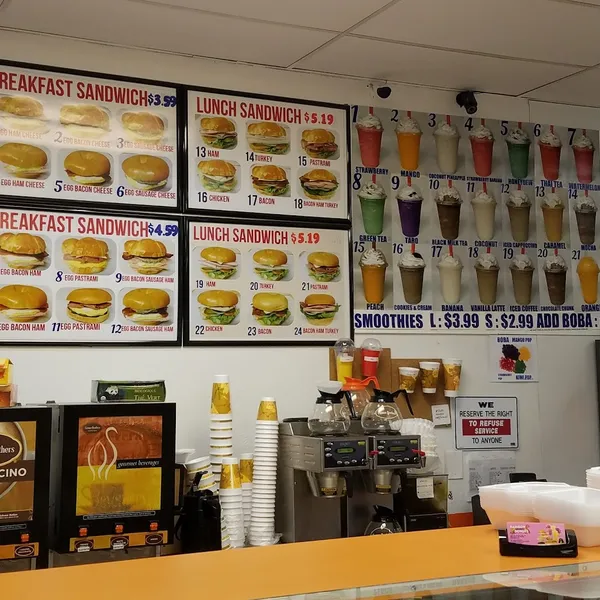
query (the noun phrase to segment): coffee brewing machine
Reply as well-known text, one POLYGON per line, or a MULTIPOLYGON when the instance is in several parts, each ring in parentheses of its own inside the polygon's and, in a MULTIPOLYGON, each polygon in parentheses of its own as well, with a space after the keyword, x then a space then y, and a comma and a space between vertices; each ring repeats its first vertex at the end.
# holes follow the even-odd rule
POLYGON ((306 541, 363 535, 371 519, 373 505, 385 505, 394 509, 394 499, 402 490, 408 468, 420 468, 424 466, 424 458, 420 448, 420 436, 399 434, 402 420, 395 398, 400 392, 393 394, 377 389, 363 412, 361 420, 352 417, 353 407, 342 402, 343 393, 334 381, 319 387, 320 394, 311 418, 286 419, 280 425, 280 439, 281 457, 279 469, 276 518, 278 530, 282 532, 284 542, 306 541))

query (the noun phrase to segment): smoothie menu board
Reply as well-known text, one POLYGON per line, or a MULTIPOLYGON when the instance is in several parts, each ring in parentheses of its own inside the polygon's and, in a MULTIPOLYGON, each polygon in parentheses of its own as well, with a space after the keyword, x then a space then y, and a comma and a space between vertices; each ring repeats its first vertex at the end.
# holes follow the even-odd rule
POLYGON ((113 215, 32 211, 6 207, 0 209, 0 342, 9 344, 17 342, 54 343, 176 343, 178 336, 178 306, 179 220, 113 215))
POLYGON ((346 219, 348 215, 347 183, 347 111, 343 108, 295 103, 257 98, 189 91, 188 96, 188 151, 189 207, 193 209, 250 213, 257 216, 271 216, 278 215, 346 219))
POLYGON ((114 203, 124 207, 139 205, 166 208, 177 207, 177 89, 147 84, 142 84, 0 65, 0 193, 9 196, 90 202, 114 203))
POLYGON ((189 310, 187 341, 192 343, 237 342, 260 343, 287 342, 301 343, 330 342, 350 335, 349 232, 345 230, 289 227, 199 222, 190 219, 188 232, 189 310))
POLYGON ((598 279, 600 256, 596 226, 597 205, 600 200, 599 138, 598 131, 554 126, 365 107, 352 107, 352 197, 355 328, 367 330, 394 329, 433 331, 485 332, 491 330, 596 331, 599 326, 598 279))

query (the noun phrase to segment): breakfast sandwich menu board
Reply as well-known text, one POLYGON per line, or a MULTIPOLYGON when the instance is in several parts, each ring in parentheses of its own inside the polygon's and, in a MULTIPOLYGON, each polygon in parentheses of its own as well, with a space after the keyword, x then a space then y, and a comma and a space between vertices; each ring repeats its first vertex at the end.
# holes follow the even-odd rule
POLYGON ((250 213, 257 216, 272 216, 277 215, 343 219, 348 219, 347 178, 347 110, 342 107, 303 104, 269 99, 191 91, 188 95, 188 167, 189 205, 190 209, 250 213))
POLYGON ((67 201, 113 203, 125 207, 140 205, 163 208, 177 208, 177 93, 175 88, 74 75, 63 73, 0 65, 0 193, 6 196, 45 198, 67 201))
POLYGON ((599 327, 598 280, 600 258, 596 220, 600 186, 598 155, 599 133, 593 130, 365 107, 352 107, 352 201, 355 328, 365 330, 401 329, 434 332, 486 332, 492 330, 578 331, 595 333, 599 327))
POLYGON ((201 222, 190 219, 188 225, 189 308, 186 343, 244 342, 264 344, 282 342, 304 343, 331 342, 350 335, 349 231, 340 229, 304 228, 243 224, 201 222))
POLYGON ((12 344, 21 342, 50 343, 134 343, 177 344, 178 338, 179 220, 173 219, 123 216, 119 215, 32 211, 3 206, 0 210, 0 343, 12 344))

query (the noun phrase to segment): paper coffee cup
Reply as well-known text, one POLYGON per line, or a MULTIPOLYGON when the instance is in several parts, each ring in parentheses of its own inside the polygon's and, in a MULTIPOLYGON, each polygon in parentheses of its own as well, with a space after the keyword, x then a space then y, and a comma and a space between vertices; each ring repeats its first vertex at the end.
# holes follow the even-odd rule
POLYGON ((233 414, 230 413, 226 414, 212 414, 210 415, 210 419, 211 423, 215 422, 228 423, 226 422, 232 423, 232 415, 233 414))
POLYGON ((278 422, 277 406, 274 398, 266 397, 261 400, 258 411, 257 417, 257 421, 265 421, 278 422))
POLYGON ((414 393, 419 373, 419 369, 411 367, 399 367, 399 373, 400 389, 404 390, 410 394, 414 393))
POLYGON ((438 379, 439 378, 440 362, 424 361, 419 363, 421 371, 421 380, 423 392, 427 394, 432 394, 436 392, 438 379))
POLYGON ((239 462, 237 458, 232 457, 228 458, 224 458, 221 467, 220 490, 230 490, 239 489, 241 494, 241 482, 239 462))
POLYGON ((215 375, 213 381, 211 403, 211 413, 216 414, 226 414, 231 412, 229 380, 228 375, 215 375))
POLYGON ((254 467, 253 456, 252 454, 246 454, 241 456, 240 461, 240 470, 241 480, 242 484, 248 484, 252 483, 253 479, 253 471, 254 467))
POLYGON ((443 359, 442 363, 444 370, 444 394, 448 397, 456 397, 458 394, 458 390, 460 383, 462 360, 458 359, 443 359))

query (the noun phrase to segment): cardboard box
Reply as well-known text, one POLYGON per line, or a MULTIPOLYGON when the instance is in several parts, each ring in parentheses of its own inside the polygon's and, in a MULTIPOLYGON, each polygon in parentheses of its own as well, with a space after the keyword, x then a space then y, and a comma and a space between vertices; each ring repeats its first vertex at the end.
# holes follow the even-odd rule
POLYGON ((0 386, 0 408, 5 408, 17 405, 17 385, 4 385, 0 386))
POLYGON ((164 380, 154 381, 104 381, 94 380, 92 383, 92 402, 104 403, 121 402, 165 402, 166 398, 166 386, 164 380))
POLYGON ((7 358, 0 358, 0 386, 9 386, 12 382, 12 369, 13 363, 7 358))

